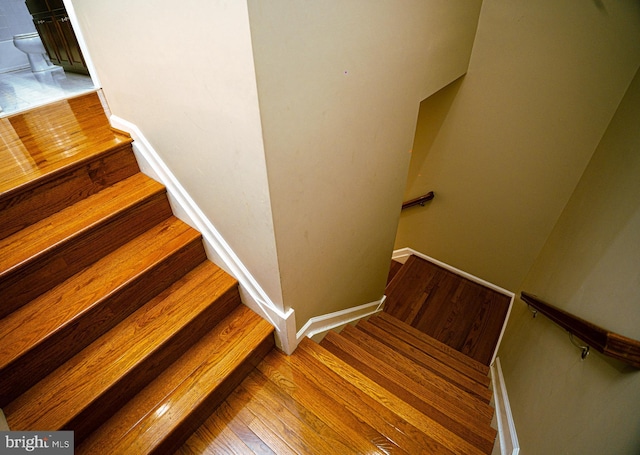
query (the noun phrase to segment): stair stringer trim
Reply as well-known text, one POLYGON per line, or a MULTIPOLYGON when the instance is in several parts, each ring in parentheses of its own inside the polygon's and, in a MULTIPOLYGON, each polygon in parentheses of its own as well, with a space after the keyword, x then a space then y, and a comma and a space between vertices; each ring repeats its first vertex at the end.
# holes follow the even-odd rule
POLYGON ((495 444, 499 444, 499 452, 494 447, 494 453, 500 453, 500 455, 519 455, 520 448, 514 423, 500 362, 499 358, 496 358, 490 368, 493 394, 493 402, 495 410, 494 420, 497 425, 498 437, 495 444))
POLYGON ((158 154, 137 126, 115 115, 110 115, 109 119, 112 126, 131 135, 135 157, 142 172, 165 186, 172 210, 175 216, 201 233, 208 258, 239 281, 242 302, 252 310, 271 323, 275 330, 276 346, 287 354, 291 354, 297 345, 295 314, 293 308, 283 311, 273 302, 213 225, 208 219, 158 154))
POLYGON ((514 293, 461 270, 410 248, 404 248, 393 251, 392 259, 398 262, 404 263, 412 254, 471 281, 493 290, 510 298, 510 300, 507 312, 502 326, 501 331, 494 350, 490 364, 491 366, 495 362, 500 345, 506 329, 515 298, 514 293))

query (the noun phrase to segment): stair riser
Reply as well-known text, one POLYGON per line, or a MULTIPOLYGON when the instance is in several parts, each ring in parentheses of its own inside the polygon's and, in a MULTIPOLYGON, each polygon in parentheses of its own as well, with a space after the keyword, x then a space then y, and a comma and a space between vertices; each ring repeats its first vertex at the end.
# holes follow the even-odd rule
POLYGON ((172 214, 166 194, 161 192, 128 208, 122 212, 113 214, 107 219, 85 231, 78 233, 39 255, 3 274, 0 283, 0 295, 3 295, 3 304, 0 310, 0 317, 3 317, 70 277, 92 263, 133 239, 172 214))
POLYGON ((0 372, 0 406, 4 406, 104 333, 124 319, 147 301, 165 289, 171 284, 206 259, 201 237, 197 237, 179 250, 161 259, 147 268, 145 273, 132 278, 127 284, 120 287, 117 291, 101 300, 81 315, 79 319, 72 321, 34 346, 22 356, 12 362, 0 372))
POLYGON ((74 430, 74 440, 77 445, 86 438, 90 432, 97 428, 114 413, 169 366, 240 303, 238 288, 234 287, 213 301, 207 308, 178 330, 162 344, 155 347, 154 351, 132 368, 98 398, 84 409, 77 415, 72 417, 62 429, 74 430))
POLYGON ((157 455, 162 455, 176 452, 191 435, 231 393, 274 347, 274 340, 273 336, 269 336, 247 357, 245 361, 228 376, 220 385, 213 394, 211 394, 173 431, 164 438, 162 442, 151 451, 150 454, 157 455))
POLYGON ((114 183, 140 172, 130 144, 124 144, 95 157, 89 161, 76 163, 51 175, 26 184, 0 195, 0 238, 4 238, 88 196, 96 193, 114 183))

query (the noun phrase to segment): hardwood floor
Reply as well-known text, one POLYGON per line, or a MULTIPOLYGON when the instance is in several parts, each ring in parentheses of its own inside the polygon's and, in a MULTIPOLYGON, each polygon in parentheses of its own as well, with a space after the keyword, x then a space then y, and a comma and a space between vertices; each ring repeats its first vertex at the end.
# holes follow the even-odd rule
MULTIPOLYGON (((397 358, 383 367, 360 352, 343 335, 329 334, 320 345, 306 338, 290 357, 276 351, 269 353, 257 367, 176 453, 181 454, 220 454, 224 453, 271 454, 462 454, 491 453, 496 433, 490 426, 493 410, 486 402, 443 379, 432 380, 438 375, 431 374, 425 365, 419 365, 390 348, 386 354, 397 358)), ((425 354, 424 362, 436 371, 451 360, 447 357, 441 362, 425 354)), ((350 334, 372 346, 376 339, 360 331, 359 325, 350 334)), ((370 324, 377 324, 379 317, 373 317, 370 324)))
POLYGON ((474 359, 488 366, 492 359, 510 303, 510 297, 464 278, 416 256, 410 256, 406 263, 395 275, 387 287, 386 296, 385 312, 474 359))
POLYGON ((0 145, 0 352, 0 402, 12 430, 74 430, 77 454, 219 453, 316 454, 491 454, 496 434, 490 424, 494 410, 489 406, 488 367, 469 355, 487 350, 483 338, 494 325, 480 315, 494 305, 491 297, 465 283, 458 284, 446 274, 428 275, 415 260, 390 272, 391 310, 419 325, 417 329, 384 312, 327 337, 319 344, 305 338, 291 357, 274 350, 273 327, 241 303, 237 281, 207 259, 200 234, 172 215, 163 186, 141 174, 133 157, 130 137, 111 129, 95 93, 1 120, 4 143, 0 145), (459 322, 433 323, 435 309, 449 317, 472 313, 480 325, 459 322), (450 334, 440 341, 422 332, 430 323, 438 334, 465 329, 464 335, 450 334), (476 307, 466 307, 460 302, 467 297, 480 298, 476 307), (459 338, 465 338, 461 348, 449 345, 459 338))

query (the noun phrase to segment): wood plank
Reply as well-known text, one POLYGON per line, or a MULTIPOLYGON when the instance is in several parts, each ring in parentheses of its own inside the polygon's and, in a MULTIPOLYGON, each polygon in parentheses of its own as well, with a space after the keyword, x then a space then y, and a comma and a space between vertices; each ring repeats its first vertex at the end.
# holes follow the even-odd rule
POLYGON ((97 92, 87 94, 53 103, 25 112, 0 119, 0 129, 3 139, 0 145, 0 195, 17 191, 23 191, 25 185, 32 187, 35 180, 42 184, 42 178, 47 179, 61 169, 77 163, 98 152, 131 142, 130 138, 114 131, 110 126, 97 92))
POLYGON ((410 453, 450 453, 393 413, 365 395, 355 387, 336 375, 323 365, 307 359, 298 350, 288 357, 276 352, 269 354, 257 369, 285 393, 308 408, 352 445, 355 453, 391 453, 404 450, 410 453))
POLYGON ((381 312, 370 318, 366 321, 377 326, 379 320, 383 320, 399 329, 399 332, 394 332, 398 338, 403 338, 402 332, 405 332, 413 338, 420 340, 424 344, 430 345, 439 350, 454 358, 458 361, 476 370, 484 376, 488 376, 489 372, 489 367, 479 362, 441 342, 429 336, 415 328, 383 312, 381 312))
MULTIPOLYGON (((212 410, 222 402, 273 347, 273 327, 245 307, 239 306, 245 315, 220 324, 220 330, 212 335, 206 335, 207 340, 217 337, 216 348, 202 360, 201 365, 185 378, 164 398, 152 408, 146 407, 147 411, 141 419, 111 446, 110 453, 154 453, 159 454, 172 453, 184 443, 190 434, 198 428, 209 416, 212 410)), ((124 412, 137 408, 136 401, 131 401, 124 412)), ((143 393, 138 400, 148 401, 147 394, 143 393)), ((117 413, 112 419, 120 418, 117 413)), ((104 447, 104 443, 97 446, 104 447)))
MULTIPOLYGON (((167 369, 160 374, 82 443, 75 451, 79 453, 170 453, 167 447, 175 444, 174 450, 185 442, 190 433, 200 426, 218 404, 222 402, 239 381, 273 346, 273 328, 245 306, 239 305, 209 332, 204 335, 167 369), (145 439, 147 445, 141 449, 145 439), (184 431, 186 425, 191 431, 184 431)), ((220 310, 221 315, 228 311, 228 307, 220 310)), ((224 303, 219 301, 214 306, 219 304, 224 307, 224 303)), ((233 305, 238 303, 236 294, 233 305)), ((225 297, 229 290, 222 293, 225 297)))
POLYGON ((486 423, 490 422, 494 413, 494 409, 484 401, 452 384, 441 377, 413 362, 356 327, 348 326, 340 332, 341 336, 354 343, 387 365, 391 365, 404 375, 428 390, 431 395, 435 395, 434 402, 443 401, 443 405, 447 407, 453 406, 470 415, 480 416, 486 423))
POLYGON ((298 348, 301 352, 325 365, 347 381, 375 400, 401 417, 409 423, 433 439, 439 444, 456 453, 467 454, 477 454, 486 453, 476 447, 438 423, 421 413, 361 373, 310 340, 305 339, 300 344, 298 348))
POLYGON ((510 297, 454 273, 423 259, 411 256, 398 274, 387 287, 387 300, 385 312, 414 327, 426 334, 468 355, 486 366, 490 364, 498 341, 510 302, 510 297))
POLYGON ((260 385, 254 382, 248 381, 239 386, 232 394, 244 396, 245 406, 249 410, 268 427, 275 433, 284 436, 288 445, 297 453, 314 454, 321 455, 334 452, 341 453, 346 453, 346 446, 339 440, 326 441, 310 424, 310 420, 304 418, 304 412, 293 413, 282 404, 279 400, 270 398, 267 394, 259 394, 260 385), (334 444, 333 448, 330 444, 334 444))
MULTIPOLYGON (((216 413, 223 416, 223 423, 241 439, 245 445, 251 449, 252 453, 259 455, 277 455, 248 427, 235 417, 235 412, 226 400, 216 411, 216 413)), ((207 424, 206 421, 203 426, 207 424)))
POLYGON ((4 296, 0 312, 0 318, 5 316, 119 247, 132 240, 171 215, 171 209, 163 186, 139 173, 39 222, 32 225, 11 236, 0 241, 0 249, 3 253, 0 263, 0 294, 4 296))
POLYGON ((172 217, 88 267, 73 277, 14 312, 0 321, 0 407, 5 405, 130 314, 143 304, 206 259, 200 234, 182 222, 172 217))
POLYGON ((231 429, 224 425, 217 426, 215 421, 211 425, 199 427, 194 434, 174 453, 177 455, 199 455, 208 454, 212 455, 229 454, 231 455, 240 454, 254 455, 254 453, 231 429))
POLYGON ((274 431, 259 418, 247 408, 246 403, 234 395, 232 401, 237 401, 241 404, 236 405, 237 415, 250 430, 259 437, 261 441, 268 446, 270 450, 278 454, 289 455, 297 455, 301 453, 297 451, 288 444, 286 436, 274 431))
POLYGON ((387 319, 380 318, 370 321, 362 321, 361 328, 369 334, 374 337, 393 348, 393 343, 399 340, 419 350, 430 357, 436 360, 441 364, 449 366, 461 375, 463 375, 474 381, 483 387, 488 387, 490 383, 490 379, 486 374, 471 366, 457 356, 452 356, 447 352, 440 349, 432 343, 424 341, 424 337, 416 337, 410 333, 397 328, 397 325, 389 323, 387 319))
POLYGON ((450 296, 456 293, 459 287, 462 283, 457 276, 441 269, 422 266, 424 273, 433 274, 433 282, 437 283, 430 292, 430 298, 427 305, 422 308, 419 317, 411 321, 404 319, 403 320, 423 332, 441 341, 446 343, 446 341, 435 336, 441 329, 441 323, 451 321, 451 311, 450 296))
POLYGON ((410 256, 402 268, 387 287, 385 293, 387 297, 385 304, 385 311, 399 319, 405 321, 413 306, 415 306, 417 301, 423 302, 426 289, 433 285, 432 281, 435 277, 430 273, 415 265, 418 260, 417 256, 410 256))
POLYGON ((380 361, 376 357, 349 340, 333 332, 329 332, 322 341, 321 345, 348 364, 431 419, 482 450, 490 452, 494 444, 496 432, 490 426, 490 420, 481 417, 477 414, 468 412, 457 407, 453 402, 448 402, 398 371, 393 367, 380 361))
POLYGON ((348 440, 344 438, 330 425, 326 423, 311 410, 285 393, 277 387, 264 376, 258 372, 254 372, 239 386, 246 389, 254 399, 259 401, 268 411, 272 415, 277 415, 285 426, 295 431, 294 427, 304 427, 311 433, 309 438, 304 437, 306 442, 320 448, 324 448, 325 452, 349 453, 355 451, 348 440), (286 415, 287 419, 282 418, 286 415))
MULTIPOLYGON (((201 369, 205 360, 213 364, 231 359, 228 355, 232 345, 229 341, 233 341, 236 346, 250 347, 249 343, 244 345, 242 338, 246 331, 252 330, 255 326, 262 323, 261 319, 245 306, 237 305, 226 317, 199 340, 177 360, 101 426, 97 431, 93 433, 76 449, 76 453, 113 453, 120 439, 127 435, 135 426, 149 414, 168 403, 168 399, 182 383, 201 369)), ((212 286, 214 282, 208 282, 206 286, 218 290, 213 292, 219 295, 226 286, 222 283, 222 287, 212 286)), ((219 277, 226 282, 230 277, 223 273, 219 277)), ((206 393, 201 386, 197 386, 194 390, 206 393)), ((205 267, 215 267, 212 263, 206 263, 205 267)), ((201 384, 206 387, 210 384, 201 384)))
POLYGON ((6 237, 79 201, 139 172, 138 166, 129 141, 101 151, 95 151, 82 161, 71 163, 63 169, 59 170, 44 178, 23 184, 21 187, 0 194, 0 238, 6 237))
POLYGON ((460 350, 463 353, 489 367, 494 357, 494 354, 508 311, 510 303, 510 298, 506 296, 492 293, 487 298, 480 302, 479 310, 468 330, 460 350))
POLYGON ((238 304, 239 298, 234 280, 212 263, 204 263, 139 309, 130 316, 12 402, 5 408, 10 426, 16 430, 73 429, 78 442, 162 371, 238 304), (215 288, 220 294, 211 293, 210 288, 215 288))
POLYGON ((403 264, 397 261, 393 260, 392 259, 389 271, 387 280, 387 284, 389 284, 395 276, 400 270, 402 268, 403 264))
POLYGON ((386 327, 382 330, 378 325, 359 323, 359 328, 368 334, 399 353, 427 369, 447 380, 464 390, 476 396, 488 404, 491 398, 491 393, 487 386, 488 378, 485 379, 484 383, 480 383, 474 379, 458 371, 459 363, 454 368, 449 364, 456 363, 454 359, 444 356, 442 352, 421 344, 420 340, 414 339, 410 343, 406 341, 406 334, 399 334, 401 338, 395 336, 393 326, 386 327))

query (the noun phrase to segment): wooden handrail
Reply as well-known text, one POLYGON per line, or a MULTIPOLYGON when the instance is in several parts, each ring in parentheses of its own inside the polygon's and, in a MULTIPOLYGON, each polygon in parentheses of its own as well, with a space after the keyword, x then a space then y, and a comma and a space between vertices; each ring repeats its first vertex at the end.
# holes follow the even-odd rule
POLYGON ((402 210, 413 206, 418 205, 424 206, 426 202, 431 201, 435 196, 434 192, 430 190, 430 192, 424 195, 411 200, 407 201, 402 204, 402 210))
POLYGON ((551 320, 571 334, 575 334, 579 338, 590 346, 603 354, 621 361, 636 368, 640 369, 640 341, 623 336, 605 329, 571 314, 541 300, 537 297, 526 292, 521 292, 521 299, 533 308, 546 316, 551 320))

